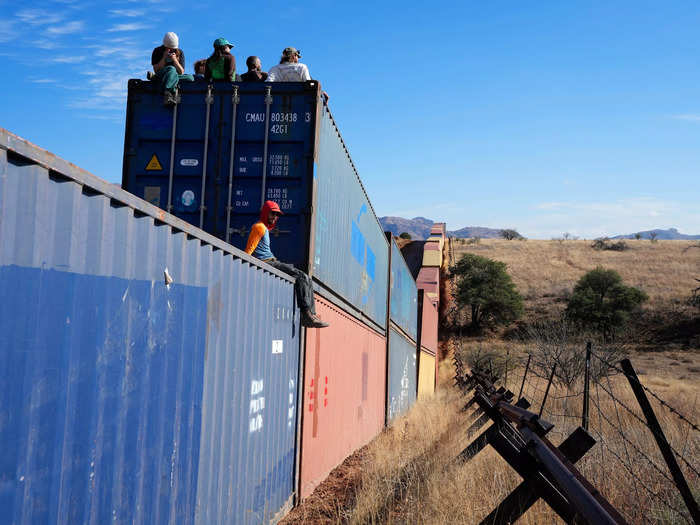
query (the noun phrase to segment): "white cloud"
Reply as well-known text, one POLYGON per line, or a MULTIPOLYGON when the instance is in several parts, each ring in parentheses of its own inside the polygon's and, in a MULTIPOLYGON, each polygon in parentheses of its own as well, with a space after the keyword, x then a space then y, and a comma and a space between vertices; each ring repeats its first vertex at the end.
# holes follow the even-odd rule
POLYGON ((0 43, 8 42, 13 40, 17 37, 19 33, 15 26, 14 22, 9 20, 0 20, 0 43))
POLYGON ((71 34, 79 32, 83 30, 84 26, 84 21, 72 21, 59 25, 52 26, 47 29, 48 34, 57 35, 71 34))
POLYGON ((80 63, 85 61, 87 57, 85 56, 62 56, 51 59, 53 62, 67 64, 75 64, 80 63))
POLYGON ((143 16, 145 15, 145 11, 138 9, 114 9, 109 11, 112 16, 119 17, 124 17, 131 18, 143 16))
POLYGON ((679 115, 674 115, 670 117, 677 120, 682 120, 696 122, 700 122, 700 114, 677 114, 679 115))
POLYGON ((62 14, 42 9, 24 9, 17 12, 16 16, 21 22, 32 26, 49 25, 54 25, 60 23, 64 18, 62 14))
POLYGON ((107 32, 137 31, 147 29, 151 26, 145 24, 139 23, 123 23, 121 24, 117 24, 109 28, 107 32))

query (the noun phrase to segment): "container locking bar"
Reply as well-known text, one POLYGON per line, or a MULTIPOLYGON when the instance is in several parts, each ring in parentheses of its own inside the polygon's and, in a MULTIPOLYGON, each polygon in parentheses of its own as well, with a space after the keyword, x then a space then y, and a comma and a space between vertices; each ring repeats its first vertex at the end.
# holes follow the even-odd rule
POLYGON ((200 215, 199 228, 203 229, 204 217, 204 213, 206 208, 205 203, 206 174, 207 170, 207 159, 208 149, 211 105, 213 102, 212 87, 210 83, 207 90, 207 94, 205 98, 206 106, 206 113, 205 134, 203 158, 202 178, 202 182, 200 198, 200 215))
POLYGON ((235 140, 237 116, 237 107, 240 101, 240 97, 238 93, 238 86, 233 85, 232 106, 232 114, 231 135, 230 156, 228 185, 228 197, 226 211, 227 215, 226 224, 226 232, 225 239, 228 244, 230 241, 230 223, 232 211, 232 188, 235 159, 235 140))
POLYGON ((167 207, 167 212, 172 214, 172 194, 174 174, 174 166, 175 148, 176 138, 177 120, 178 108, 180 100, 179 92, 176 91, 175 98, 175 102, 173 112, 172 126, 171 143, 169 166, 168 196, 167 207))
POLYGON ((269 121, 270 117, 270 110, 273 100, 271 93, 271 86, 265 86, 265 103, 266 107, 265 128, 263 159, 263 166, 261 190, 261 208, 266 199, 265 195, 266 187, 266 174, 268 158, 268 149, 270 125, 269 121))

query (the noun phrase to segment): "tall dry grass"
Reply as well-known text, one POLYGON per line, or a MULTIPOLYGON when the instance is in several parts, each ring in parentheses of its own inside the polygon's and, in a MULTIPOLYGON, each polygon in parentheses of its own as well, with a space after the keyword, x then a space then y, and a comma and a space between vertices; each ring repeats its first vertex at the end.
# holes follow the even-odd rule
POLYGON ((648 240, 626 240, 629 249, 625 251, 603 251, 591 249, 591 241, 575 240, 564 241, 552 240, 509 241, 498 239, 483 239, 479 244, 453 243, 456 258, 465 253, 474 253, 506 263, 516 285, 527 301, 536 301, 532 306, 546 309, 546 305, 559 301, 571 290, 579 278, 588 271, 600 266, 618 271, 626 284, 641 288, 650 296, 646 306, 651 309, 667 310, 679 307, 697 285, 694 279, 700 277, 700 248, 690 249, 698 241, 682 241, 666 240, 652 243, 648 240))
MULTIPOLYGON (((443 388, 432 398, 419 403, 371 444, 367 452, 369 456, 352 508, 339 510, 335 517, 337 523, 370 524, 376 523, 467 524, 478 523, 511 491, 521 482, 520 477, 489 446, 467 463, 456 461, 457 456, 475 436, 465 435, 471 420, 469 413, 461 411, 468 398, 451 386, 449 381, 454 373, 451 360, 441 362, 440 372, 443 388)), ((683 518, 669 509, 668 505, 684 510, 682 500, 663 474, 665 466, 650 432, 599 387, 593 391, 594 399, 591 410, 591 434, 599 441, 578 465, 588 478, 631 523, 684 523, 683 518), (660 470, 651 465, 644 457, 649 457, 660 470)), ((571 397, 572 391, 553 389, 543 415, 556 425, 548 437, 557 445, 581 423, 581 397, 571 397)), ((661 423, 672 445, 696 466, 700 461, 700 437, 670 413, 656 406, 661 423)), ((678 409, 698 420, 697 399, 700 385, 664 380, 657 390, 665 397, 673 400, 678 409)), ((540 500, 518 523, 531 524, 558 523, 562 521, 540 500)), ((614 377, 604 386, 626 405, 636 407, 633 395, 620 377, 614 377)), ((525 392, 536 408, 544 390, 542 380, 532 378, 525 392)), ((509 376, 509 388, 517 392, 522 372, 509 376)), ((700 488, 697 476, 684 466, 686 474, 696 493, 700 488)))

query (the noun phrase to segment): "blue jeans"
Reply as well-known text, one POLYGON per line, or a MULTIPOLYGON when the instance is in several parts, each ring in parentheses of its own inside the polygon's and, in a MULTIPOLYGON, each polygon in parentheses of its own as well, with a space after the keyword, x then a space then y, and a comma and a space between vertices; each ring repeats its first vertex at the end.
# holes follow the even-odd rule
POLYGON ((173 93, 181 80, 192 82, 194 81, 193 76, 188 74, 178 74, 174 66, 168 65, 159 70, 155 75, 155 81, 159 83, 160 87, 163 92, 169 91, 173 93))

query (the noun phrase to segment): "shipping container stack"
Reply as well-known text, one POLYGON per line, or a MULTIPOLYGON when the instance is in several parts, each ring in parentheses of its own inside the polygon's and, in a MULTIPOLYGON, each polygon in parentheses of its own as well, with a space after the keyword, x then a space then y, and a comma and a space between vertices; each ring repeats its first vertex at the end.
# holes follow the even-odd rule
POLYGON ((439 293, 440 239, 428 241, 437 248, 417 287, 395 242, 386 239, 328 106, 324 104, 319 83, 240 84, 195 82, 181 86, 179 104, 168 108, 151 82, 129 81, 122 188, 106 182, 0 128, 0 311, 2 380, 0 404, 11 424, 0 426, 0 478, 11 481, 0 501, 0 514, 19 524, 56 521, 59 512, 68 522, 209 523, 264 523, 277 520, 312 491, 343 460, 378 434, 386 424, 432 390, 426 377, 435 366, 439 293), (261 204, 266 199, 277 201, 284 213, 270 239, 275 255, 312 275, 318 313, 331 326, 323 329, 302 329, 292 279, 242 251, 261 204))

